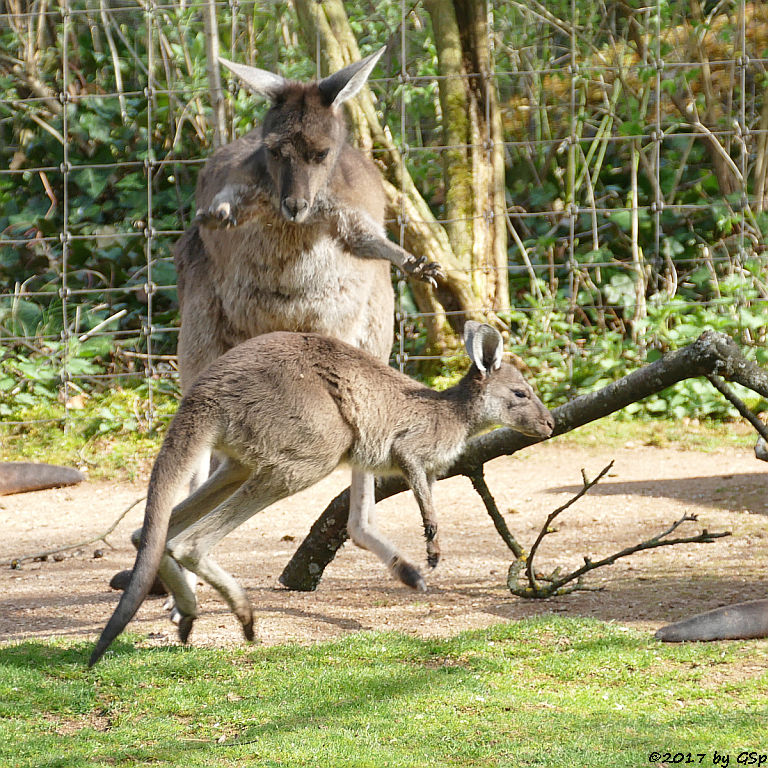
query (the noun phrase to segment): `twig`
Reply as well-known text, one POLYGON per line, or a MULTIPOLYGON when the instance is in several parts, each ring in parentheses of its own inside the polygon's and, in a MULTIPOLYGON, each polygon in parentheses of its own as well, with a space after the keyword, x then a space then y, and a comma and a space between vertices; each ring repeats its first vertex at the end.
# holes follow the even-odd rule
POLYGON ((108 318, 102 321, 79 337, 79 342, 84 342, 94 335, 109 324, 121 318, 127 313, 128 309, 121 309, 108 318))
POLYGON ((145 495, 132 502, 115 520, 104 533, 92 538, 83 541, 53 549, 33 554, 16 557, 9 561, 0 562, 0 566, 9 566, 12 568, 17 568, 19 564, 25 561, 39 559, 47 557, 51 555, 86 546, 97 542, 102 541, 108 546, 114 549, 114 547, 107 541, 107 537, 112 533, 127 514, 138 504, 146 499, 145 495))
POLYGON ((730 536, 732 532, 728 531, 710 533, 706 528, 694 536, 671 539, 664 538, 683 523, 698 520, 698 516, 686 514, 662 533, 650 539, 606 557, 598 561, 593 561, 585 556, 583 566, 564 577, 553 579, 548 586, 540 590, 540 594, 535 594, 529 589, 520 591, 510 586, 511 591, 518 596, 532 598, 566 594, 577 589, 586 589, 581 583, 581 578, 588 572, 604 566, 612 564, 619 559, 647 549, 690 543, 712 543, 719 538, 730 536), (575 579, 578 583, 570 587, 564 587, 575 579))
POLYGON ((497 531, 502 539, 518 560, 524 558, 525 554, 523 549, 510 532, 486 483, 482 466, 469 476, 475 490, 481 498, 492 520, 497 531))
POLYGON ((544 525, 540 531, 531 549, 526 562, 526 575, 531 587, 535 592, 539 587, 533 566, 534 557, 544 537, 551 532, 551 524, 555 519, 559 515, 582 497, 607 474, 613 466, 614 462, 613 459, 598 475, 594 480, 588 481, 583 469, 582 472, 583 486, 577 494, 564 504, 559 507, 549 514, 544 525))
POLYGON ((585 494, 613 467, 613 460, 594 480, 588 481, 582 469, 584 484, 581 490, 565 504, 549 514, 525 562, 518 558, 510 567, 507 578, 507 585, 511 592, 517 596, 532 599, 539 599, 557 595, 564 595, 576 590, 591 589, 583 584, 583 577, 590 571, 612 564, 621 558, 626 557, 638 552, 659 547, 690 543, 712 543, 715 539, 731 535, 730 531, 711 533, 706 529, 693 536, 667 539, 679 526, 686 522, 694 522, 698 520, 696 515, 685 514, 662 532, 651 538, 596 561, 584 556, 584 565, 561 577, 559 567, 548 576, 536 575, 534 569, 534 557, 542 540, 551 530, 551 525, 557 516, 585 494), (525 566, 525 581, 521 581, 521 572, 525 566))

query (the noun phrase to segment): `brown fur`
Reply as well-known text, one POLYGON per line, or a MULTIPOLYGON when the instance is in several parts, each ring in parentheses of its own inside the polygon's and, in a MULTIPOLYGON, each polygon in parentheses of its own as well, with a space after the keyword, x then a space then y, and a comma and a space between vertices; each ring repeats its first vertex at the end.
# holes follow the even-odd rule
POLYGON ((370 159, 347 143, 341 103, 358 93, 381 51, 318 82, 294 83, 257 69, 224 61, 252 88, 273 101, 262 126, 217 151, 210 157, 197 180, 198 219, 177 243, 175 261, 179 277, 182 322, 178 348, 182 387, 186 390, 204 368, 233 345, 258 334, 279 330, 315 332, 340 338, 385 360, 391 351, 394 302, 388 261, 432 283, 440 267, 412 256, 384 236, 385 197, 380 173, 370 159))
MULTIPOLYGON (((198 217, 178 242, 175 251, 181 311, 178 351, 182 389, 185 393, 210 363, 233 346, 254 336, 279 330, 315 332, 339 338, 386 360, 392 346, 394 298, 387 261, 433 284, 441 272, 437 264, 416 258, 386 238, 383 225, 385 199, 380 174, 371 160, 347 143, 341 104, 360 91, 382 50, 315 83, 293 83, 271 73, 221 60, 252 89, 273 102, 261 127, 213 153, 200 174, 197 187, 198 217)), ((351 529, 366 535, 366 521, 372 518, 372 477, 353 474, 353 485, 359 486, 370 509, 350 508, 351 529)), ((208 475, 209 457, 201 455, 191 485, 196 487, 208 475)))

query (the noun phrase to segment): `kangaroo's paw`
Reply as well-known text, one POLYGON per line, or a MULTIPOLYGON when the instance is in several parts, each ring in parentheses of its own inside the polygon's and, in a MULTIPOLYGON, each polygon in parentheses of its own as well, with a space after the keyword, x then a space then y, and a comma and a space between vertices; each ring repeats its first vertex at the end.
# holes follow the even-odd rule
POLYGON ((215 229, 228 229, 238 226, 237 211, 237 206, 233 201, 223 200, 213 204, 209 209, 197 209, 195 220, 202 225, 208 228, 215 229))
POLYGON ((437 287, 437 278, 444 279, 445 275, 443 270, 439 263, 428 261, 425 256, 420 256, 412 259, 404 264, 404 270, 410 275, 431 284, 433 288, 437 287))

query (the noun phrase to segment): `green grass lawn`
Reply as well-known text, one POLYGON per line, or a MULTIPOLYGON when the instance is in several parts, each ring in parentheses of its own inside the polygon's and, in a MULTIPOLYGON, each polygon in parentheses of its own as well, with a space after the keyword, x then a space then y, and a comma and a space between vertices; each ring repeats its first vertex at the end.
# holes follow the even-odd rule
POLYGON ((41 768, 92 766, 331 766, 432 768, 436 766, 648 766, 650 752, 671 753, 669 763, 713 765, 714 755, 728 755, 733 766, 742 752, 768 753, 768 641, 671 646, 658 644, 646 635, 597 621, 548 618, 503 625, 442 640, 421 640, 397 634, 358 634, 339 641, 313 646, 244 647, 226 650, 168 648, 138 649, 123 638, 93 671, 84 667, 91 645, 67 641, 31 642, 0 646, 0 766, 41 768))

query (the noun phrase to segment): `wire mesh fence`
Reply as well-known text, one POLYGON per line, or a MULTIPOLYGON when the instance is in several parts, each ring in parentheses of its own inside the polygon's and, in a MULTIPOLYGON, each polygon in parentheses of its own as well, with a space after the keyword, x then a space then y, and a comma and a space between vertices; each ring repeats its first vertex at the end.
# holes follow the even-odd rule
MULTIPOLYGON (((462 78, 487 82, 496 92, 506 168, 506 263, 501 266, 478 257, 460 263, 478 294, 478 310, 509 330, 509 347, 527 360, 549 401, 595 386, 712 326, 730 333, 760 356, 765 343, 768 146, 768 9, 761 3, 736 0, 717 2, 596 2, 493 3, 487 7, 489 69, 476 72, 465 66, 462 78), (484 299, 482 277, 503 271, 509 305, 484 299)), ((178 305, 171 247, 194 216, 194 183, 197 171, 214 147, 219 113, 226 140, 242 135, 258 121, 266 107, 225 78, 226 98, 218 114, 208 79, 204 11, 213 11, 222 55, 301 80, 321 74, 322 40, 308 36, 293 2, 86 0, 54 4, 43 0, 6 0, 0 4, 0 337, 4 357, 0 378, 0 414, 7 429, 38 419, 75 424, 82 418, 82 401, 97 392, 130 385, 141 394, 139 421, 150 424, 169 413, 158 404, 175 386, 178 305)), ((343 5, 363 55, 387 43, 387 52, 370 81, 382 129, 398 149, 404 172, 428 202, 436 223, 450 232, 446 170, 454 153, 494 144, 491 134, 476 135, 469 143, 451 143, 440 89, 451 75, 441 74, 435 27, 442 3, 394 1, 343 5)), ((414 373, 413 362, 440 361, 424 330, 434 312, 400 279, 393 362, 414 373)), ((407 215, 393 212, 389 233, 404 240, 407 215)), ((497 211, 482 209, 466 215, 490 224, 497 211)), ((661 401, 659 408, 683 414, 686 404, 661 401)), ((447 304, 439 309, 448 319, 461 312, 447 304)))

